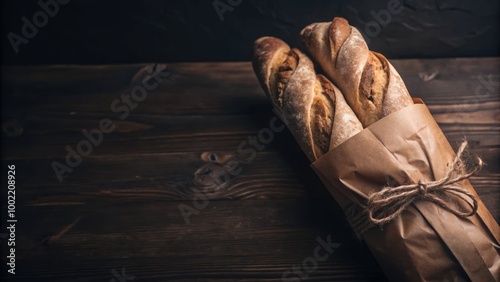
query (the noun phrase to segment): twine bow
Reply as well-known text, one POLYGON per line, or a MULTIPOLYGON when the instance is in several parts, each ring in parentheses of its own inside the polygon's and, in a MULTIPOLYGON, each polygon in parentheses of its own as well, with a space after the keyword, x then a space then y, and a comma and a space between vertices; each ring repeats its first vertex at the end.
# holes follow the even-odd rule
POLYGON ((417 183, 392 187, 385 187, 380 191, 370 195, 366 209, 369 219, 372 223, 381 225, 389 222, 399 215, 412 203, 417 200, 426 200, 437 204, 448 211, 460 217, 466 217, 474 215, 478 208, 478 203, 474 195, 464 188, 460 187, 457 183, 465 179, 469 178, 481 169, 484 164, 482 160, 478 157, 478 163, 470 172, 464 171, 458 172, 458 176, 454 177, 454 171, 459 171, 462 164, 461 157, 467 146, 467 141, 464 141, 461 145, 450 168, 446 174, 442 179, 428 182, 422 179, 417 183), (467 203, 471 208, 470 212, 461 210, 457 207, 454 207, 450 202, 445 200, 445 196, 455 196, 467 203))

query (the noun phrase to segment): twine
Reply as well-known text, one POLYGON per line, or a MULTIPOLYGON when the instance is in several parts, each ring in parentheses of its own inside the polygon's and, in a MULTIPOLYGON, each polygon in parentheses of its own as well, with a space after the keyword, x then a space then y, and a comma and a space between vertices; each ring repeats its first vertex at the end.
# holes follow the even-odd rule
POLYGON ((376 226, 376 225, 369 220, 366 209, 364 209, 360 206, 354 203, 350 203, 344 208, 344 212, 348 221, 358 238, 358 239, 362 239, 360 236, 368 230, 376 226))
POLYGON ((381 226, 391 221, 401 214, 409 205, 418 200, 424 200, 432 202, 438 205, 459 217, 466 217, 474 215, 477 211, 478 207, 478 203, 474 195, 464 188, 460 187, 459 182, 470 177, 476 173, 483 167, 484 163, 478 156, 477 161, 477 165, 469 172, 462 168, 461 158, 467 146, 467 141, 463 141, 456 155, 452 164, 444 177, 439 180, 429 182, 422 179, 417 183, 392 187, 385 187, 380 191, 370 194, 367 205, 361 210, 353 205, 349 205, 345 210, 346 215, 351 225, 359 236, 367 230, 377 225, 381 226), (472 210, 464 211, 456 207, 446 200, 449 196, 454 196, 468 204, 472 210), (454 176, 454 172, 458 172, 458 176, 454 176))

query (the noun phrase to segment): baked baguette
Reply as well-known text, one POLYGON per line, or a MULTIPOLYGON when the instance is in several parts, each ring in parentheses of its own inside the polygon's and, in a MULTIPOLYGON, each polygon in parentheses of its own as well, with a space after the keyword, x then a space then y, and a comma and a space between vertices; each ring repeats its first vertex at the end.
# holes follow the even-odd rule
POLYGON ((364 126, 367 127, 381 118, 412 104, 412 100, 405 85, 400 76, 394 68, 384 56, 378 53, 369 51, 367 44, 358 30, 350 25, 345 19, 337 17, 332 22, 314 23, 304 28, 301 32, 301 36, 309 52, 325 73, 328 78, 340 88, 348 103, 364 126))
POLYGON ((284 122, 288 127, 303 150, 312 162, 327 152, 363 129, 361 124, 347 104, 338 88, 322 75, 316 75, 312 61, 304 54, 297 49, 291 49, 286 43, 279 39, 271 37, 262 37, 254 43, 254 57, 253 64, 254 70, 265 92, 275 107, 279 111, 284 122))

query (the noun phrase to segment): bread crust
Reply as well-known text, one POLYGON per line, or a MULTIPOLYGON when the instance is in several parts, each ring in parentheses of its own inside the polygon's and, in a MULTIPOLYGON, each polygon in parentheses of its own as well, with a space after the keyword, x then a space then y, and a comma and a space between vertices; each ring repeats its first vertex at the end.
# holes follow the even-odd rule
POLYGON ((279 39, 271 37, 265 37, 257 40, 254 46, 254 54, 253 67, 262 86, 274 106, 279 112, 302 149, 312 162, 348 138, 362 130, 362 126, 346 103, 339 89, 331 83, 328 79, 321 75, 316 75, 312 61, 298 49, 292 49, 285 43, 279 39))
POLYGON ((350 106, 365 128, 389 114, 412 104, 412 100, 400 76, 385 57, 378 53, 370 51, 360 32, 349 24, 345 19, 336 17, 331 23, 315 23, 307 26, 301 32, 302 39, 313 58, 317 61, 327 77, 333 81, 341 90, 350 106))

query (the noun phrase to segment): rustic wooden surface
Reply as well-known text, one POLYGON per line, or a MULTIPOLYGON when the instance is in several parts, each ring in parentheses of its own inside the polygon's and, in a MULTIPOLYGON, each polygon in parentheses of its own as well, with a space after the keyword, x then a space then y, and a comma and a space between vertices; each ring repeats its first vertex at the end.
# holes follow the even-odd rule
MULTIPOLYGON (((122 121, 110 108, 111 102, 129 91, 135 82, 132 78, 147 65, 2 67, 2 174, 5 180, 7 165, 15 164, 17 180, 16 199, 16 281, 63 281, 133 281, 159 281, 280 281, 284 271, 312 256, 319 238, 329 238, 340 246, 308 276, 309 281, 385 281, 383 274, 365 246, 355 239, 340 210, 311 169, 308 162, 287 130, 279 133, 249 162, 242 162, 249 157, 238 152, 238 146, 268 126, 273 114, 248 62, 235 63, 191 63, 166 65, 171 78, 154 90, 122 121), (102 143, 59 183, 51 166, 52 161, 64 162, 66 144, 74 148, 84 137, 80 131, 96 128, 105 116, 113 120, 117 130, 104 136, 102 143), (239 173, 218 184, 206 175, 211 171, 227 169, 232 160, 240 160, 239 173), (180 204, 194 206, 193 200, 201 195, 206 197, 205 206, 186 223, 179 209, 180 204)), ((468 59, 394 60, 393 64, 403 76, 412 95, 423 98, 454 148, 465 137, 470 142, 472 152, 482 156, 488 165, 472 181, 481 198, 499 222, 500 218, 500 135, 499 58, 468 59), (491 80, 488 88, 479 86, 491 80)), ((5 267, 6 241, 2 239, 2 275, 6 276, 5 267)), ((6 201, 2 201, 2 212, 6 211, 6 201)))

